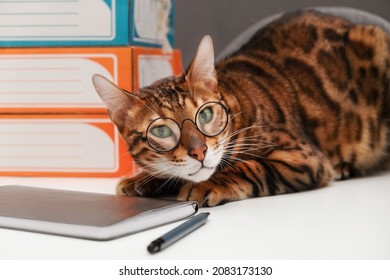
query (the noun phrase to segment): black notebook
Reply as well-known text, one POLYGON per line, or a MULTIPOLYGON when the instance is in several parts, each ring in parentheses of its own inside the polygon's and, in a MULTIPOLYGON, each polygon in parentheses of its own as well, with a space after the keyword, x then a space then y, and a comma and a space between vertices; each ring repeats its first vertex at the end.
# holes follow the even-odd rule
POLYGON ((96 240, 108 240, 113 239, 186 218, 197 212, 198 206, 196 202, 136 197, 129 197, 114 195, 50 189, 14 185, 0 187, 0 227, 14 229, 96 240))

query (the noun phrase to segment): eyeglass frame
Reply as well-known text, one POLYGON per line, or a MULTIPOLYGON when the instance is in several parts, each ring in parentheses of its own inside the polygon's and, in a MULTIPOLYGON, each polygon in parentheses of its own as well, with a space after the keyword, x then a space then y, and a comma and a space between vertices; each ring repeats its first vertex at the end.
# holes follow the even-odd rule
POLYGON ((230 110, 227 106, 220 102, 214 101, 210 101, 203 104, 203 105, 199 107, 195 115, 195 121, 190 118, 188 118, 184 119, 181 123, 181 125, 175 120, 171 118, 167 117, 161 117, 157 118, 150 122, 145 132, 146 136, 142 136, 142 133, 135 130, 131 130, 131 134, 136 134, 138 139, 142 141, 143 142, 147 142, 150 147, 156 151, 160 153, 164 153, 169 152, 175 149, 176 149, 180 142, 182 134, 182 128, 185 121, 191 121, 195 126, 198 131, 203 135, 207 137, 214 137, 221 134, 226 128, 229 122, 229 116, 230 110), (180 136, 179 139, 174 147, 170 149, 166 150, 160 150, 151 145, 148 139, 148 132, 150 128, 153 123, 160 119, 169 120, 173 121, 178 127, 180 132, 180 136), (201 131, 198 126, 196 122, 198 115, 203 107, 211 103, 220 105, 225 112, 226 114, 226 122, 224 126, 221 130, 221 131, 215 134, 211 135, 212 134, 209 135, 201 131))

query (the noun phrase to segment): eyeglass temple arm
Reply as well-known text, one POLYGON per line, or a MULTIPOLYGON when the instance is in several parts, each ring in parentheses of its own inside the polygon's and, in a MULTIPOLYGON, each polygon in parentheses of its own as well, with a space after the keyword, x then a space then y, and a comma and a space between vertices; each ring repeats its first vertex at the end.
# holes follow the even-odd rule
POLYGON ((136 134, 138 139, 142 141, 142 142, 146 142, 147 140, 147 138, 142 136, 142 133, 139 132, 135 130, 132 130, 130 134, 136 134))

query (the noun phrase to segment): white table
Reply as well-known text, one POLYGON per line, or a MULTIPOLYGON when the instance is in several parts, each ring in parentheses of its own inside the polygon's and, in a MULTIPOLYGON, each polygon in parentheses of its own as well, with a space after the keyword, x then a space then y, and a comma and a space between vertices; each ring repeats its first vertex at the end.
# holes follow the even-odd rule
MULTIPOLYGON (((323 189, 295 194, 253 199, 231 203, 219 207, 200 209, 211 213, 207 224, 165 250, 152 256, 145 250, 148 243, 180 223, 175 223, 111 241, 99 242, 5 229, 0 229, 0 259, 136 259, 140 260, 167 259, 195 260, 212 259, 375 259, 390 259, 390 172, 365 178, 336 182, 323 189)), ((30 178, 0 177, 0 185, 15 184, 106 193, 114 193, 115 179, 30 178)))

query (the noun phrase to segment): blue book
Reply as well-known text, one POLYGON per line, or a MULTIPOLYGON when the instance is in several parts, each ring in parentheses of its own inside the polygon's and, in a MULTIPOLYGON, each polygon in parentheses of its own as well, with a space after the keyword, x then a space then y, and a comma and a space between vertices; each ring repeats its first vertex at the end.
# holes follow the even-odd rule
POLYGON ((49 1, 0 1, 0 46, 15 47, 38 46, 120 46, 135 45, 151 47, 162 47, 166 49, 172 49, 174 29, 173 15, 175 10, 173 0, 104 0, 72 1, 49 1))

